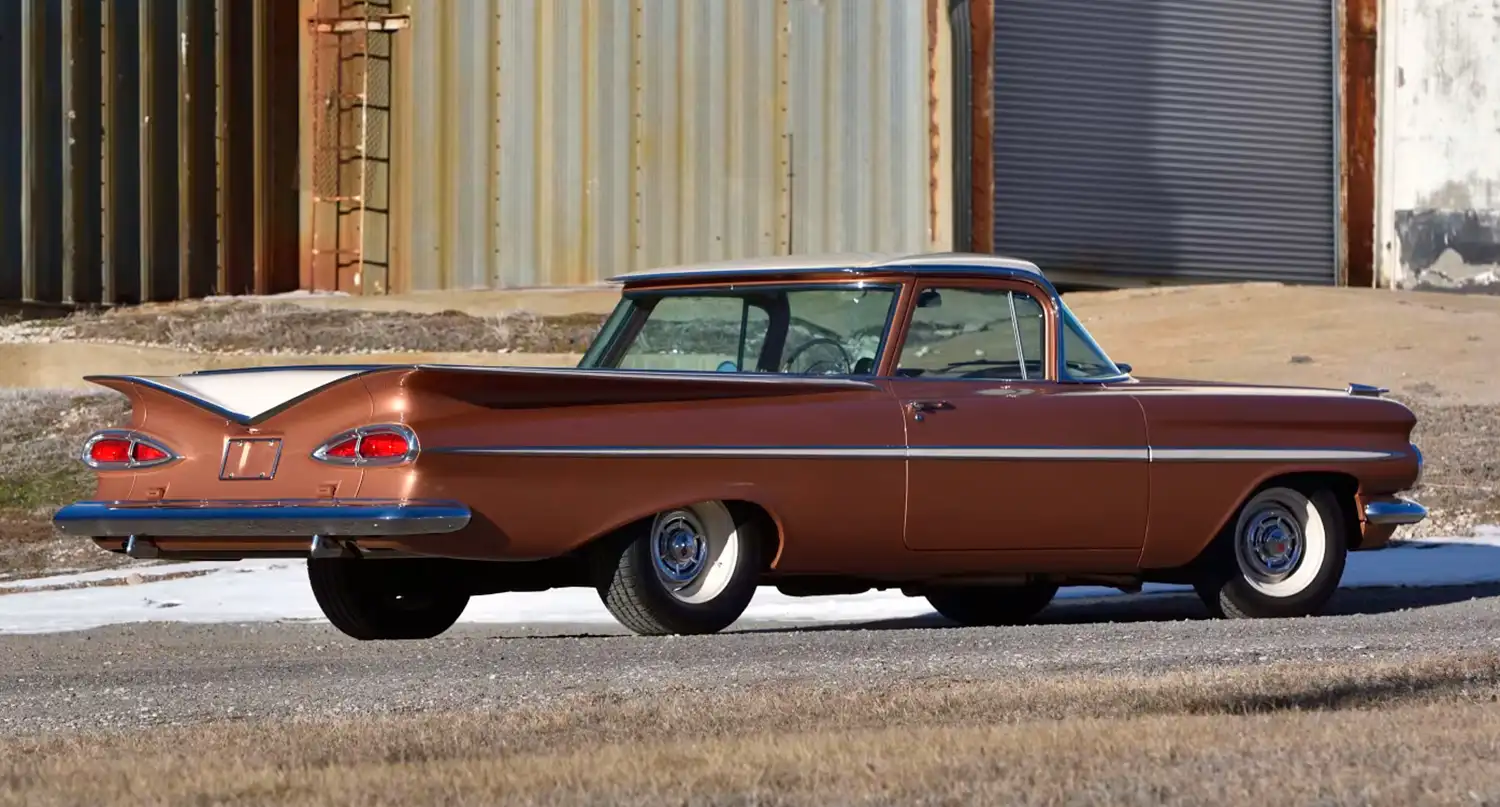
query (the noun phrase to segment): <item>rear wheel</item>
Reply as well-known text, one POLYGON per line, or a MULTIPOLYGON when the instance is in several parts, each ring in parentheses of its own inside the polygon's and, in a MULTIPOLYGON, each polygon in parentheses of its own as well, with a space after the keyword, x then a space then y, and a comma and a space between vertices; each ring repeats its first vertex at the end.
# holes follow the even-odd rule
POLYGON ((433 638, 450 628, 462 614, 470 598, 467 591, 444 586, 440 576, 434 574, 419 561, 338 559, 309 559, 308 573, 313 592, 325 616, 343 633, 360 640, 397 640, 433 638))
POLYGON ((651 522, 627 543, 601 555, 600 596, 610 613, 623 625, 637 634, 650 635, 715 633, 729 626, 740 617, 755 593, 761 570, 761 542, 756 521, 735 514, 722 502, 710 501, 658 513, 651 522))
POLYGON ((1031 620, 1051 602, 1058 589, 1058 585, 1035 583, 1017 587, 958 587, 929 593, 926 598, 936 611, 947 619, 965 626, 984 626, 1020 624, 1031 620))
POLYGON ((1204 568, 1194 588, 1213 616, 1233 618, 1276 618, 1318 615, 1339 586, 1347 555, 1345 524, 1336 493, 1325 488, 1306 493, 1291 487, 1271 487, 1254 494, 1241 509, 1229 529, 1217 539, 1204 559, 1204 568))

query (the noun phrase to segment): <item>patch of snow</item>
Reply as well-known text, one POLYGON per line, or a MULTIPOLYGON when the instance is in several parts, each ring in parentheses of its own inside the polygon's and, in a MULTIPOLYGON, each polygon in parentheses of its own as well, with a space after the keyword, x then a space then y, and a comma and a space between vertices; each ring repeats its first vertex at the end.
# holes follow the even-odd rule
POLYGON ((215 295, 199 298, 201 302, 214 303, 289 300, 308 298, 343 297, 351 296, 348 292, 327 290, 327 291, 300 289, 281 293, 261 295, 215 295))
POLYGON ((213 572, 230 567, 247 569, 266 566, 267 562, 250 562, 230 563, 210 561, 126 565, 111 569, 5 581, 0 582, 0 592, 71 585, 90 584, 120 580, 136 576, 148 581, 166 575, 174 575, 186 572, 213 572))
MULTIPOLYGON (((105 571, 11 582, 0 585, 0 598, 0 633, 47 633, 83 630, 113 624, 148 622, 217 623, 320 621, 324 619, 308 586, 304 565, 300 561, 277 560, 230 563, 200 562, 105 571), (47 591, 26 590, 58 585, 116 579, 134 574, 144 578, 140 584, 47 591), (207 575, 170 580, 150 579, 172 573, 209 570, 207 575)), ((1384 550, 1350 555, 1342 583, 1345 588, 1397 586, 1422 587, 1500 582, 1500 528, 1485 527, 1472 537, 1403 543, 1384 550)), ((842 623, 907 618, 932 613, 923 598, 909 598, 895 591, 806 598, 788 597, 771 588, 761 588, 741 619, 745 622, 779 621, 812 624, 842 623)), ((460 621, 468 623, 507 624, 608 624, 614 621, 591 589, 574 588, 535 593, 504 593, 474 598, 460 621)), ((1104 587, 1064 588, 1059 598, 1129 596, 1104 587)), ((1145 595, 1190 591, 1187 586, 1148 585, 1145 595)))

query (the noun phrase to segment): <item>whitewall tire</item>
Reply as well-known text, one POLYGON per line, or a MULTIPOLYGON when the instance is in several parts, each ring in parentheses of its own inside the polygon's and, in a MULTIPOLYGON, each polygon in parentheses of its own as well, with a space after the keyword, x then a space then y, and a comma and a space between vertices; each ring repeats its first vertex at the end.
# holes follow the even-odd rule
POLYGON ((605 552, 598 589, 605 606, 620 623, 637 634, 648 635, 717 633, 738 619, 755 594, 761 571, 761 540, 755 520, 731 511, 723 502, 711 501, 663 511, 648 521, 643 521, 625 544, 605 552))
POLYGON ((1258 491, 1242 507, 1204 559, 1206 563, 1195 588, 1213 616, 1236 618, 1306 617, 1320 613, 1339 585, 1347 556, 1346 525, 1336 493, 1325 488, 1307 492, 1279 485, 1258 491))

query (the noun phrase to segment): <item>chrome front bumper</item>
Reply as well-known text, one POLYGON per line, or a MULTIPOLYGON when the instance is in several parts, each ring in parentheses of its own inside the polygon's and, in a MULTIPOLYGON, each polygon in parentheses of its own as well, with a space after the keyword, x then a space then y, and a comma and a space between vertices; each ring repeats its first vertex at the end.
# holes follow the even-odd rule
POLYGON ((218 501, 183 500, 145 501, 82 501, 63 507, 52 519, 59 530, 68 535, 98 538, 158 537, 378 537, 450 533, 463 529, 472 517, 468 507, 458 502, 434 500, 311 499, 263 501, 232 500, 218 501))
POLYGON ((1364 507, 1364 518, 1368 523, 1378 525, 1406 525, 1418 523, 1427 517, 1427 508, 1413 501, 1397 497, 1391 497, 1367 502, 1364 507))

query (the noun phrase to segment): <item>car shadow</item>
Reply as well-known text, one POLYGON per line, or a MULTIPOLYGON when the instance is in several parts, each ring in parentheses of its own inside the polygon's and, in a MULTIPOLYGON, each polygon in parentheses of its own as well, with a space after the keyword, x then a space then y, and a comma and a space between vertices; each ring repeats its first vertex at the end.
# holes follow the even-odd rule
MULTIPOLYGON (((1192 592, 1164 592, 1135 595, 1057 599, 1029 624, 1048 625, 1122 624, 1179 621, 1210 621, 1210 616, 1192 592)), ((1500 597, 1500 583, 1427 587, 1368 587, 1339 589, 1325 609, 1322 617, 1373 615, 1449 605, 1477 599, 1500 597)), ((934 612, 913 617, 817 624, 747 621, 731 627, 724 633, 775 634, 798 634, 828 632, 883 631, 953 629, 961 627, 934 612)), ((493 626, 467 626, 478 635, 493 639, 601 639, 627 637, 633 635, 621 626, 553 625, 532 626, 496 632, 493 626)))
MULTIPOLYGON (((1093 598, 1058 598, 1030 623, 1045 625, 1136 623, 1211 619, 1206 609, 1192 592, 1168 592, 1093 598)), ((1339 589, 1323 612, 1322 617, 1373 615, 1440 606, 1500 596, 1500 583, 1429 587, 1376 587, 1339 589)), ((796 633, 834 631, 939 629, 960 626, 935 613, 905 618, 810 625, 745 626, 734 631, 750 633, 796 633)))

